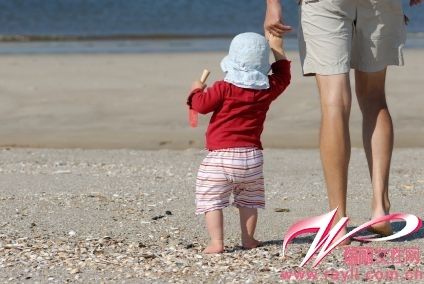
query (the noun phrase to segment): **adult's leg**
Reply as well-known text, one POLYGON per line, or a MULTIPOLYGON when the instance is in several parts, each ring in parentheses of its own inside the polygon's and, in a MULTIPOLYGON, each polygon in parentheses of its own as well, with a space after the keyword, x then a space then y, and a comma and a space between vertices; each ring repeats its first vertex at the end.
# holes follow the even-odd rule
POLYGON ((325 76, 321 75, 316 75, 320 96, 322 117, 321 117, 320 140, 320 149, 321 157, 327 188, 330 209, 338 208, 338 214, 335 222, 346 215, 346 199, 347 189, 348 167, 350 159, 351 146, 350 142, 349 125, 349 121, 351 105, 351 94, 349 73, 325 76))
MULTIPOLYGON (((393 147, 393 126, 392 121, 386 101, 385 90, 386 69, 378 72, 369 73, 358 71, 355 72, 356 82, 356 90, 358 102, 363 116, 363 143, 366 154, 373 188, 372 209, 372 218, 383 216, 389 212, 390 208, 390 204, 388 192, 388 186, 390 166, 393 147)), ((377 224, 373 227, 374 231, 383 235, 390 235, 392 232, 391 227, 389 222, 377 224)))

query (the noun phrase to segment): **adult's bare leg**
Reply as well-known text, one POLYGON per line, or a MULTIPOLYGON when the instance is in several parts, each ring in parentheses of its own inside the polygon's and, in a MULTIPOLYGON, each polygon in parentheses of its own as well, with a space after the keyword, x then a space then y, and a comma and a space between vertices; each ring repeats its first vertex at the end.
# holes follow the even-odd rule
MULTIPOLYGON (((341 218, 346 216, 346 200, 347 190, 348 168, 350 159, 351 147, 349 129, 349 121, 351 105, 351 94, 349 74, 345 74, 331 75, 330 76, 316 75, 320 96, 322 117, 321 117, 320 140, 320 149, 321 157, 326 183, 330 209, 338 208, 338 213, 336 218, 336 222, 341 218)), ((341 244, 348 244, 350 241, 346 241, 341 244)), ((347 233, 344 229, 341 234, 347 233)))
MULTIPOLYGON (((388 192, 388 186, 390 166, 393 147, 393 142, 394 138, 392 121, 386 101, 385 90, 386 69, 378 72, 370 73, 355 71, 356 83, 356 90, 358 102, 363 116, 363 143, 366 154, 373 188, 372 209, 372 218, 383 216, 389 213, 390 208, 390 204, 388 192)), ((383 222, 372 227, 374 232, 384 235, 389 235, 393 233, 389 222, 383 222)))

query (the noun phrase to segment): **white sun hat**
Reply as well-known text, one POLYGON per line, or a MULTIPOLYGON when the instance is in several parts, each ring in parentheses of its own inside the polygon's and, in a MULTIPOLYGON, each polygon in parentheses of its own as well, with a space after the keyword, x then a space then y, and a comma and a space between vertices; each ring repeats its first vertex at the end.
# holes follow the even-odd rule
POLYGON ((224 81, 228 82, 242 88, 259 89, 269 89, 269 83, 268 74, 271 67, 269 61, 270 48, 267 41, 263 35, 251 32, 238 34, 232 41, 230 46, 229 53, 221 62, 221 68, 226 74, 224 81))

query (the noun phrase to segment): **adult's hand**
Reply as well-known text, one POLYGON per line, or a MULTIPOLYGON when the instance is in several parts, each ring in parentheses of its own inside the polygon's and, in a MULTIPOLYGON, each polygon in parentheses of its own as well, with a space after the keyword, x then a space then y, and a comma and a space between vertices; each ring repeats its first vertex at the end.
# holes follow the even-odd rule
POLYGON ((412 6, 420 4, 424 1, 422 0, 410 0, 410 6, 412 6))
POLYGON ((282 8, 280 2, 280 0, 266 0, 267 6, 265 19, 264 24, 264 29, 270 33, 275 36, 281 37, 283 34, 288 32, 292 30, 291 26, 284 25, 282 21, 282 8))

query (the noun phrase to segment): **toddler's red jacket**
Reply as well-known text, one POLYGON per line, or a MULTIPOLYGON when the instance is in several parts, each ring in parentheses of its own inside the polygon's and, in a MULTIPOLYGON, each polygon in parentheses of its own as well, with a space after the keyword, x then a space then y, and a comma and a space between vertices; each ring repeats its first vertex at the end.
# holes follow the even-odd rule
POLYGON ((224 81, 217 81, 210 87, 205 90, 200 89, 196 89, 191 92, 186 103, 193 109, 202 114, 213 112, 206 134, 206 148, 210 150, 215 150, 228 148, 247 147, 256 147, 262 150, 262 146, 260 138, 263 130, 265 118, 270 105, 287 87, 290 83, 291 78, 290 65, 291 62, 287 60, 279 60, 271 65, 273 74, 268 76, 270 85, 269 89, 260 90, 241 88, 224 81))

